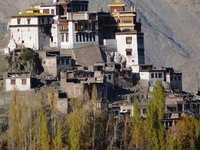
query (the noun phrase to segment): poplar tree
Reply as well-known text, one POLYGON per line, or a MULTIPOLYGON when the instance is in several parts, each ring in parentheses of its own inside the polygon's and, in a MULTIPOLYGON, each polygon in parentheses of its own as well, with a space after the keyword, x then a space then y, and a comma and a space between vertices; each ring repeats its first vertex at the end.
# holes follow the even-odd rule
POLYGON ((200 124, 199 120, 196 119, 192 117, 185 117, 187 118, 183 118, 177 122, 176 126, 171 129, 167 132, 167 143, 166 148, 170 150, 183 150, 188 149, 192 150, 199 149, 200 144, 199 140, 200 136, 200 124))
POLYGON ((14 91, 10 105, 9 112, 9 137, 10 137, 9 141, 10 145, 10 149, 14 149, 18 150, 21 149, 21 144, 22 132, 20 127, 21 111, 21 107, 20 103, 21 99, 20 99, 17 91, 14 91))
POLYGON ((76 99, 74 99, 73 110, 69 116, 68 122, 69 128, 68 139, 70 150, 80 150, 81 148, 81 134, 83 126, 83 120, 81 119, 85 119, 82 117, 84 117, 84 113, 82 109, 81 102, 80 98, 76 99))
POLYGON ((50 137, 48 127, 47 118, 45 113, 43 109, 41 112, 40 128, 40 149, 43 150, 49 150, 50 148, 50 137))
POLYGON ((62 148, 62 127, 60 121, 57 120, 56 131, 55 137, 53 141, 54 149, 55 150, 61 150, 62 148))
POLYGON ((163 118, 164 108, 165 97, 164 94, 164 89, 161 81, 157 81, 156 85, 154 88, 152 95, 152 99, 148 107, 147 114, 146 123, 146 127, 148 138, 147 149, 152 150, 152 149, 157 150, 164 150, 165 148, 165 147, 164 128, 161 122, 162 118, 163 118))
POLYGON ((134 113, 132 119, 133 126, 132 131, 132 146, 133 144, 135 148, 138 149, 140 145, 141 144, 144 137, 142 133, 142 130, 143 124, 142 120, 140 116, 139 103, 137 98, 135 98, 134 101, 134 113))

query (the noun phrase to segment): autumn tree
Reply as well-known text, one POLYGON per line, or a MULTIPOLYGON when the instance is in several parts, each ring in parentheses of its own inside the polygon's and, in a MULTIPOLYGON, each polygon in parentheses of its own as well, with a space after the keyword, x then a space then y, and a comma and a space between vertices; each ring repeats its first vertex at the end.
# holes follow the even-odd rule
POLYGON ((150 149, 159 150, 164 150, 165 148, 165 147, 164 128, 161 122, 162 118, 163 118, 164 108, 165 97, 164 94, 164 89, 161 81, 157 81, 152 94, 152 99, 148 106, 146 122, 146 129, 148 137, 147 149, 152 150, 150 149))
POLYGON ((40 128, 40 149, 43 150, 49 150, 50 148, 50 137, 49 133, 48 124, 47 117, 45 111, 42 110, 41 113, 40 128))
POLYGON ((167 133, 167 141, 166 148, 169 150, 183 150, 188 149, 192 150, 199 149, 200 147, 199 148, 200 141, 199 143, 200 131, 200 124, 199 120, 198 120, 193 117, 185 117, 187 118, 183 118, 177 122, 176 126, 171 128, 167 133))
POLYGON ((144 129, 144 125, 143 125, 144 123, 140 115, 139 103, 137 98, 135 98, 134 101, 134 113, 132 119, 132 145, 133 146, 137 149, 144 144, 145 136, 143 135, 145 135, 144 131, 143 127, 144 129))
POLYGON ((61 150, 62 148, 62 130, 61 121, 57 121, 56 127, 56 131, 55 136, 53 142, 54 150, 61 150))
POLYGON ((68 141, 70 149, 71 150, 80 150, 81 148, 81 134, 83 126, 83 122, 85 118, 84 114, 84 110, 82 108, 82 100, 79 98, 75 99, 73 99, 72 106, 73 111, 69 114, 68 124, 69 126, 68 125, 69 130, 68 135, 68 141))
POLYGON ((22 145, 21 141, 22 135, 23 134, 20 127, 21 117, 21 99, 20 99, 17 91, 14 91, 11 102, 9 110, 9 137, 10 137, 9 141, 10 145, 10 149, 14 149, 18 150, 20 149, 22 145))

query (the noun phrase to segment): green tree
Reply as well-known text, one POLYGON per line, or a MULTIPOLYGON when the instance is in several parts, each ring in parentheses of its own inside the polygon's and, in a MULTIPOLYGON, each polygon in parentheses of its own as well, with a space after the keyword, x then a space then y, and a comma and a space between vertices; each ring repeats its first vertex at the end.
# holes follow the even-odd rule
POLYGON ((165 148, 165 147, 164 128, 161 122, 163 116, 164 110, 164 101, 165 103, 164 89, 161 81, 157 81, 156 85, 154 88, 152 95, 152 99, 148 107, 147 113, 146 124, 146 129, 148 138, 147 149, 152 150, 152 149, 157 150, 164 150, 165 148))
POLYGON ((49 150, 50 148, 50 137, 48 127, 47 117, 46 116, 45 111, 42 110, 41 113, 40 128, 40 149, 43 150, 49 150))

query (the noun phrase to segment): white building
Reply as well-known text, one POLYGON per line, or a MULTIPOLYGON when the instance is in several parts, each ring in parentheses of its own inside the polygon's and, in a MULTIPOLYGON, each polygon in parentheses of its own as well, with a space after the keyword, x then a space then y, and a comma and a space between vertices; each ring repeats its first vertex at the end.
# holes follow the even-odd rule
MULTIPOLYGON (((32 7, 29 9, 28 9, 24 12, 20 12, 19 14, 12 16, 11 15, 11 20, 9 24, 9 26, 11 33, 11 40, 14 40, 15 44, 16 42, 17 47, 20 46, 27 47, 36 50, 42 49, 50 46, 50 42, 52 37, 51 32, 51 26, 53 22, 53 15, 48 14, 44 13, 40 13, 38 8, 32 7)), ((12 49, 9 50, 12 51, 12 49)))
POLYGON ((133 73, 139 73, 139 65, 145 63, 144 54, 143 34, 144 33, 133 32, 129 31, 131 32, 120 32, 116 33, 117 52, 126 58, 126 67, 131 67, 133 73))
POLYGON ((27 91, 31 90, 31 77, 30 73, 26 72, 24 73, 6 73, 4 77, 5 79, 5 91, 11 91, 15 90, 22 91, 27 91))
POLYGON ((52 31, 51 47, 56 47, 64 49, 66 49, 84 47, 90 45, 98 45, 99 41, 98 32, 98 27, 97 18, 95 13, 89 13, 88 10, 88 1, 80 0, 82 1, 65 1, 59 2, 61 1, 54 0, 53 3, 46 4, 42 4, 42 5, 37 7, 40 8, 40 13, 48 13, 46 14, 54 15, 54 24, 52 24, 52 26, 51 33, 52 31))

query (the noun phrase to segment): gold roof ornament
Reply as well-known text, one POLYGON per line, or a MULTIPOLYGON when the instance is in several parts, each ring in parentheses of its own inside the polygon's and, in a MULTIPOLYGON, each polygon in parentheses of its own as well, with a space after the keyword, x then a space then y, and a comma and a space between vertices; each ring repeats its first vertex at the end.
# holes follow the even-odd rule
POLYGON ((125 4, 121 3, 121 0, 115 0, 114 3, 113 3, 107 6, 125 6, 125 4))
POLYGON ((121 3, 121 0, 115 0, 115 3, 121 3))

